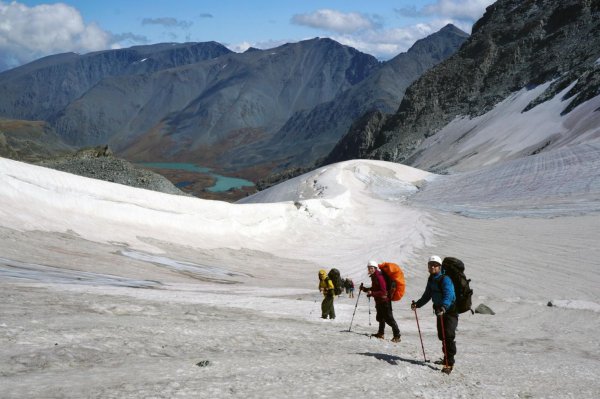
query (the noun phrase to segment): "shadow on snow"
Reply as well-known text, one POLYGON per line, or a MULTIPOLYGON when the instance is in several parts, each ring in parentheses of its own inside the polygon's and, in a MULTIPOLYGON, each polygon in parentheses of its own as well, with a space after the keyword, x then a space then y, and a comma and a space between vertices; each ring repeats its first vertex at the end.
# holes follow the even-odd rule
MULTIPOLYGON (((368 356, 373 357, 379 360, 385 361, 392 365, 398 365, 400 361, 416 365, 424 366, 429 368, 433 370, 439 371, 439 369, 430 364, 429 360, 425 361, 421 361, 412 359, 409 359, 397 356, 379 353, 374 353, 368 352, 360 353, 356 353, 363 356, 368 356)), ((343 330, 339 332, 352 333, 358 335, 366 336, 371 338, 370 334, 356 332, 354 331, 343 330)))
POLYGON ((417 360, 404 358, 397 356, 379 353, 363 352, 365 353, 356 353, 360 355, 373 357, 379 360, 385 361, 392 365, 398 365, 398 362, 404 362, 416 365, 424 366, 429 368, 433 370, 439 371, 439 369, 426 362, 417 360))

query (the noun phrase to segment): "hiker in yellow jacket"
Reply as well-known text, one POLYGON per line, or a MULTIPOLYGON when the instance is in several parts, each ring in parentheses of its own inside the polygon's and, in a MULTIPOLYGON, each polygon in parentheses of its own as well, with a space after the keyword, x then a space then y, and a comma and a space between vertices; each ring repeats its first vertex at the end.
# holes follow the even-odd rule
POLYGON ((324 297, 321 305, 322 313, 322 318, 326 320, 329 316, 330 319, 335 319, 334 300, 334 287, 333 283, 329 278, 325 270, 321 269, 318 274, 319 278, 319 290, 323 293, 324 297))

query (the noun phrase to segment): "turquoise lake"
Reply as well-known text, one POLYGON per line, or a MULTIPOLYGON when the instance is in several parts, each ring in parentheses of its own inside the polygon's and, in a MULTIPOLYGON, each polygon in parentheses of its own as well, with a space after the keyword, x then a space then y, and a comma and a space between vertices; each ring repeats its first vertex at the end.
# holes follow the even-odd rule
MULTIPOLYGON (((234 188, 249 187, 253 187, 254 183, 245 179, 223 176, 212 172, 212 169, 189 163, 140 163, 139 165, 152 168, 179 170, 207 174, 216 179, 215 185, 207 188, 208 191, 215 192, 224 192, 234 188)), ((192 182, 183 182, 177 185, 180 188, 192 182)))

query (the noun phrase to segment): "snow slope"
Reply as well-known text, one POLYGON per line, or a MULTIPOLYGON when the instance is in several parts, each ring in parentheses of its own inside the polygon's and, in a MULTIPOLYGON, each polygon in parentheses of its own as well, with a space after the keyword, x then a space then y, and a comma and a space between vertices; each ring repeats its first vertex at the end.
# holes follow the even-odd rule
MULTIPOLYGON (((80 177, 0 158, 0 398, 149 398, 380 397, 427 398, 466 397, 597 398, 600 387, 596 374, 600 359, 600 346, 595 334, 600 328, 600 164, 600 142, 591 135, 527 157, 512 157, 468 171, 442 176, 383 161, 349 161, 320 168, 234 204, 161 194, 80 177), (408 304, 421 295, 427 278, 426 259, 431 254, 463 258, 475 292, 475 304, 489 305, 497 315, 460 315, 456 369, 450 376, 443 375, 435 365, 424 360, 414 315, 408 304), (405 271, 408 292, 393 310, 402 332, 402 343, 383 341, 365 335, 376 331, 374 308, 365 297, 336 299, 336 320, 320 320, 320 295, 317 290, 317 270, 335 266, 357 283, 367 282, 365 263, 371 258, 399 263, 405 271)), ((429 306, 418 311, 427 360, 440 358, 442 352, 429 306)), ((520 119, 521 126, 533 126, 538 119, 520 119)), ((441 160, 444 146, 440 146, 436 156, 441 160)))
POLYGON ((600 138, 600 96, 595 97, 577 107, 566 115, 560 114, 575 97, 565 98, 574 83, 552 98, 525 112, 527 106, 547 89, 551 82, 530 89, 524 88, 508 97, 486 114, 474 118, 457 117, 438 133, 423 141, 417 150, 420 155, 410 164, 422 169, 445 169, 456 172, 476 170, 482 167, 525 157, 533 154, 579 144, 585 144, 600 138))

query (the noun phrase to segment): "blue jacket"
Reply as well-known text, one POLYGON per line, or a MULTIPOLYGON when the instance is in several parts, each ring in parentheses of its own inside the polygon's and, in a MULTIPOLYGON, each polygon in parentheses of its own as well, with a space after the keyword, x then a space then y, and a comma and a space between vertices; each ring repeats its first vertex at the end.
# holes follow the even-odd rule
POLYGON ((447 311, 454 305, 456 298, 454 287, 451 279, 441 272, 429 277, 425 291, 420 299, 416 302, 416 306, 419 308, 426 304, 431 299, 433 302, 434 307, 443 306, 447 311), (441 285, 440 286, 440 278, 441 279, 441 285))

